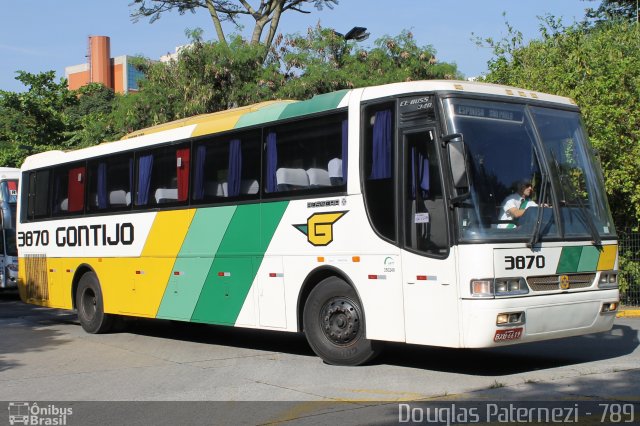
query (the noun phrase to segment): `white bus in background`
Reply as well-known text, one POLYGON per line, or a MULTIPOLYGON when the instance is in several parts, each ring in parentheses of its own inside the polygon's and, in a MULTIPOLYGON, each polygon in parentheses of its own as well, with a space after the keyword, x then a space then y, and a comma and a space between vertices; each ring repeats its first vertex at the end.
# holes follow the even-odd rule
POLYGON ((0 222, 2 230, 2 240, 0 248, 0 289, 9 289, 17 287, 18 262, 18 256, 16 242, 16 220, 17 198, 19 182, 20 170, 15 168, 0 167, 0 222))

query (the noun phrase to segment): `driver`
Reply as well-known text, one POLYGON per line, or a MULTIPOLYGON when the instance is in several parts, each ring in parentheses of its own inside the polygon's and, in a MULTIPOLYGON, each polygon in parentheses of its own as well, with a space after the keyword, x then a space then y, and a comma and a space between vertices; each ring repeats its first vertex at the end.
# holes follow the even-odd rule
MULTIPOLYGON (((501 206, 501 214, 500 221, 510 221, 514 222, 524 215, 526 208, 538 206, 531 198, 533 191, 533 187, 530 181, 523 181, 517 184, 517 192, 506 197, 501 206)), ((497 228, 514 228, 516 227, 515 223, 500 223, 497 228)))

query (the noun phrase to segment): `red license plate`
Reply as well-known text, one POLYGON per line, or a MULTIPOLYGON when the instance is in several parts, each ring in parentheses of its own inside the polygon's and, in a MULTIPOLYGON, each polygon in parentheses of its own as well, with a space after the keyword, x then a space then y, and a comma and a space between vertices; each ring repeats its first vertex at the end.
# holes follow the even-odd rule
POLYGON ((497 330, 494 337, 494 342, 508 341, 512 340, 516 340, 521 337, 523 332, 523 327, 518 328, 497 330))

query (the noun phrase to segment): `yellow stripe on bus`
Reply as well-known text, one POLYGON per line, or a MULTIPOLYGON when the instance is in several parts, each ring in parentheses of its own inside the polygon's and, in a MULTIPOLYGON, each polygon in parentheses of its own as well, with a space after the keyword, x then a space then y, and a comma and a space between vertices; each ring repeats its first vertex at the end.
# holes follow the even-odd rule
POLYGON ((597 267, 597 271, 608 270, 612 270, 614 267, 617 254, 617 245, 603 245, 603 250, 600 255, 597 267))

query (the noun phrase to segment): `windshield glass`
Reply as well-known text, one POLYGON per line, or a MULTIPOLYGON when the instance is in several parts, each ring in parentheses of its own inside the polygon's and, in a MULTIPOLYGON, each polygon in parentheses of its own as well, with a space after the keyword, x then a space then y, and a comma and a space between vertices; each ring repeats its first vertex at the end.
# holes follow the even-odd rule
POLYGON ((592 238, 594 225, 600 235, 607 236, 614 232, 600 177, 587 145, 579 113, 517 104, 456 98, 444 100, 450 132, 462 134, 467 150, 470 181, 469 197, 455 207, 461 240, 504 239, 522 241, 533 241, 571 236, 592 238))
POLYGON ((6 201, 11 204, 17 204, 17 194, 18 180, 6 180, 0 182, 0 193, 1 199, 6 201))

